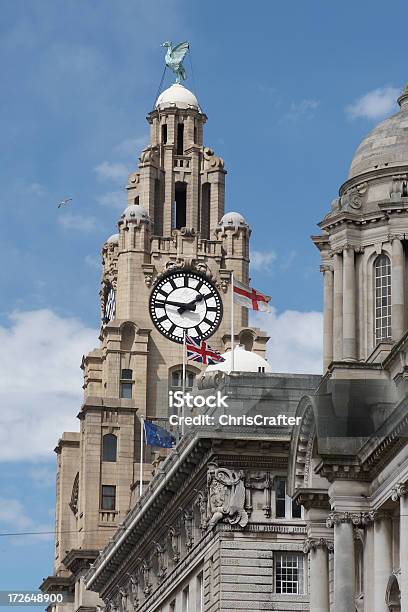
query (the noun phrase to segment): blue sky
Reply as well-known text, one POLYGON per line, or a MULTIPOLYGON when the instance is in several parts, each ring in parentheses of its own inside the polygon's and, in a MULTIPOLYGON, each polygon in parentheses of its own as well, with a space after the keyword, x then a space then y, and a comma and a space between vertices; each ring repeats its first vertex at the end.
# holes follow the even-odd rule
MULTIPOLYGON (((0 364, 0 439, 1 481, 0 532, 52 529, 54 496, 52 447, 63 428, 75 428, 81 393, 79 364, 83 352, 96 345, 99 310, 99 254, 102 242, 115 231, 117 217, 125 205, 125 177, 135 167, 148 133, 145 115, 152 109, 163 68, 162 40, 190 40, 194 77, 185 84, 195 91, 208 117, 205 142, 224 158, 228 170, 226 208, 242 212, 252 226, 253 284, 273 296, 274 311, 266 325, 272 335, 271 361, 282 355, 301 369, 317 370, 320 357, 321 285, 318 254, 309 239, 345 179, 354 149, 372 126, 395 108, 392 101, 408 77, 405 36, 396 35, 395 26, 384 27, 384 4, 374 0, 369 3, 287 2, 265 1, 243 2, 130 1, 3 0, 0 33, 1 90, 0 95, 1 164, 0 169, 3 264, 0 268, 0 338, 4 349, 0 364), (74 198, 69 208, 58 210, 56 204, 65 196, 74 198)), ((52 569, 52 542, 43 538, 0 538, 0 588, 35 588, 52 569)), ((399 24, 407 20, 407 6, 398 0, 392 5, 399 24)))

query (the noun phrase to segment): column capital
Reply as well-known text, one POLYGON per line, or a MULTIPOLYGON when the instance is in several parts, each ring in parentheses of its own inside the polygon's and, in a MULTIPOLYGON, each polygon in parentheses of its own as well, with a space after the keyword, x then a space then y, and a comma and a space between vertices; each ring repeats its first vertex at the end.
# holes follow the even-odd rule
POLYGON ((403 233, 401 234, 389 234, 389 240, 392 244, 395 240, 401 241, 405 239, 405 234, 403 233))
POLYGON ((389 514, 386 512, 379 510, 375 510, 371 511, 362 513, 362 519, 361 523, 363 526, 367 526, 377 521, 379 521, 391 518, 389 514))
POLYGON ((325 272, 333 272, 333 266, 329 264, 324 264, 320 265, 320 272, 324 273, 325 272))
POLYGON ((400 498, 408 495, 408 482, 406 483, 400 483, 395 486, 391 491, 391 497, 392 501, 398 501, 399 499, 400 498))
POLYGON ((314 551, 318 548, 328 549, 328 552, 333 552, 334 548, 333 542, 324 538, 313 539, 308 537, 303 544, 303 552, 306 554, 313 550, 314 551))
POLYGON ((335 511, 330 513, 326 521, 326 526, 329 528, 333 527, 342 523, 350 523, 355 526, 359 526, 363 524, 363 517, 365 513, 361 512, 335 511))

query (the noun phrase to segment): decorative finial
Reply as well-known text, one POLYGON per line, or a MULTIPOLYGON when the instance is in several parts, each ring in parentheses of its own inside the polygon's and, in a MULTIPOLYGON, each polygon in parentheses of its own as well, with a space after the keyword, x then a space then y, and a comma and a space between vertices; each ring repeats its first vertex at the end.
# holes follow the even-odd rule
POLYGON ((170 41, 166 41, 161 45, 167 48, 165 59, 166 66, 170 68, 174 72, 176 76, 176 83, 180 85, 181 79, 186 80, 186 72, 184 67, 182 64, 184 58, 186 54, 189 49, 189 42, 184 42, 180 43, 173 47, 172 42, 170 41))

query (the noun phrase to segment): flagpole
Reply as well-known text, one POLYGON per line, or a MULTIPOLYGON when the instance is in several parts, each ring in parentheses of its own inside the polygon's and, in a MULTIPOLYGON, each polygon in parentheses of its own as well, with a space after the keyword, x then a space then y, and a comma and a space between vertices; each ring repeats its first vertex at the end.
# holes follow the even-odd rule
POLYGON ((235 371, 234 370, 234 347, 234 311, 234 273, 232 270, 231 275, 231 372, 235 371))
POLYGON ((184 328, 183 333, 183 348, 182 371, 182 391, 183 395, 182 414, 182 420, 181 433, 183 437, 185 428, 184 422, 185 412, 185 400, 186 378, 186 331, 184 328))
POLYGON ((140 418, 141 431, 140 436, 140 464, 139 485, 139 497, 141 497, 143 492, 143 456, 144 434, 144 419, 142 415, 140 418))

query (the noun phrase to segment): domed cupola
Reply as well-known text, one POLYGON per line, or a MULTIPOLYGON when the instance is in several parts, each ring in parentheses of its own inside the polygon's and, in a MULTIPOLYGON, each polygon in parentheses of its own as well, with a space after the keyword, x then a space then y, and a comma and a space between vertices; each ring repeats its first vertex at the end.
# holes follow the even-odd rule
MULTIPOLYGON (((234 352, 234 371, 239 372, 247 372, 270 373, 272 372, 272 366, 262 357, 254 352, 245 350, 243 346, 240 345, 235 347, 234 352)), ((209 365, 206 369, 206 373, 217 371, 228 373, 230 373, 232 369, 232 354, 230 349, 223 354, 224 361, 213 365, 209 365)))
POLYGON ((360 144, 356 151, 351 164, 348 178, 352 179, 366 173, 378 170, 397 168, 403 166, 408 166, 408 84, 398 99, 400 110, 394 115, 388 118, 374 128, 364 140, 360 144))
POLYGON ((150 219, 149 215, 147 211, 143 206, 135 204, 131 204, 124 210, 119 220, 119 224, 135 223, 138 227, 142 223, 146 224, 150 224, 150 219))
POLYGON ((407 86, 398 99, 399 111, 375 127, 359 146, 352 160, 348 179, 340 188, 339 197, 334 200, 330 211, 319 224, 322 233, 312 238, 321 253, 321 268, 324 280, 324 363, 327 368, 332 361, 381 361, 408 329, 408 90, 407 86))
POLYGON ((250 228, 244 217, 240 213, 236 212, 229 212, 225 214, 220 220, 218 225, 222 228, 230 228, 236 230, 239 228, 250 228))
POLYGON ((179 83, 175 83, 161 93, 157 99, 155 105, 155 109, 162 110, 170 108, 189 109, 200 110, 197 98, 191 91, 179 83))

